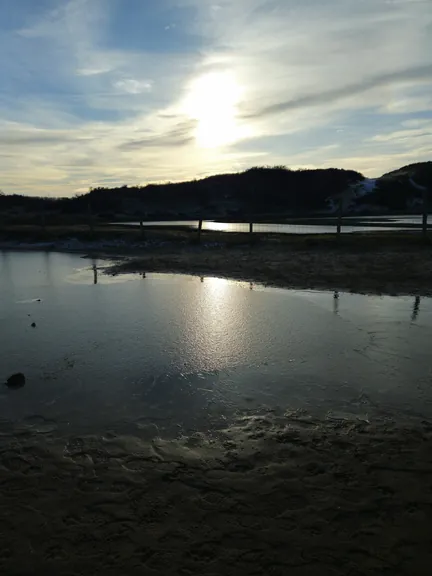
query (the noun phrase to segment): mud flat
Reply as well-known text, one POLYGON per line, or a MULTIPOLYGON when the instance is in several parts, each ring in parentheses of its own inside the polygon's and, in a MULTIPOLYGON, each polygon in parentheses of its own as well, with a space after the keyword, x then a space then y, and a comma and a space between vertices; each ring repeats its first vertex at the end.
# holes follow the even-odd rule
POLYGON ((159 439, 151 425, 142 438, 113 436, 57 437, 55 425, 31 420, 18 426, 3 422, 1 426, 0 507, 2 545, 0 555, 1 573, 11 575, 56 573, 70 575, 201 574, 344 575, 351 574, 428 574, 432 560, 432 423, 419 419, 396 419, 386 415, 372 421, 338 418, 318 419, 305 412, 253 415, 245 412, 218 435, 197 434, 173 439, 159 439))
POLYGON ((287 288, 337 290, 360 293, 400 295, 405 294, 432 295, 432 248, 427 247, 409 246, 402 249, 385 247, 372 250, 362 250, 357 247, 338 248, 331 246, 302 247, 273 243, 253 246, 221 247, 198 247, 193 250, 168 247, 155 249, 151 248, 136 255, 132 254, 111 268, 111 273, 118 274, 124 272, 178 272, 187 274, 206 275, 210 274, 287 288))

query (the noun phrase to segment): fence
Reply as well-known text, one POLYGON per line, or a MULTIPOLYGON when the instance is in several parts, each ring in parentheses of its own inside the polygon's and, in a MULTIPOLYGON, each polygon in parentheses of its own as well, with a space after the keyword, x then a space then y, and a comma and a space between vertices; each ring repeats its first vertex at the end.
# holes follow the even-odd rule
MULTIPOLYGON (((256 233, 267 234, 293 234, 298 235, 321 234, 334 234, 338 236, 348 233, 361 232, 406 231, 422 232, 427 235, 428 227, 428 220, 421 215, 370 216, 366 217, 351 216, 328 217, 301 219, 292 219, 277 223, 273 222, 221 222, 209 220, 159 221, 150 222, 140 221, 139 225, 143 235, 146 228, 171 229, 179 229, 196 231, 199 239, 206 232, 240 233, 252 235, 256 233)), ((138 222, 131 222, 127 224, 138 226, 138 222)))
MULTIPOLYGON (((149 221, 140 220, 132 222, 111 222, 112 225, 139 227, 141 235, 144 239, 146 229, 173 230, 188 230, 196 233, 199 240, 208 233, 242 233, 251 237, 257 234, 328 235, 335 235, 339 237, 344 234, 360 232, 364 233, 392 231, 406 231, 422 233, 426 236, 432 229, 432 218, 428 218, 428 214, 379 216, 351 216, 340 214, 308 218, 288 218, 281 221, 256 222, 252 216, 250 221, 238 222, 223 222, 211 220, 203 220, 149 221)), ((89 205, 87 214, 82 222, 92 236, 101 223, 92 213, 89 205)), ((44 213, 40 215, 40 228, 45 231, 48 226, 44 213)))

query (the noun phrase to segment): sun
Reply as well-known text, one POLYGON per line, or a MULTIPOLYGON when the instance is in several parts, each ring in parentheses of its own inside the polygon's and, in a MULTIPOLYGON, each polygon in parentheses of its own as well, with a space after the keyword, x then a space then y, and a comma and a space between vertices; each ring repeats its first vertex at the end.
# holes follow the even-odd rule
POLYGON ((218 147, 232 143, 239 139, 242 131, 236 119, 237 109, 242 93, 241 88, 233 74, 229 72, 216 72, 203 75, 194 80, 191 84, 185 104, 186 115, 198 122, 195 135, 199 147, 210 148, 218 147))

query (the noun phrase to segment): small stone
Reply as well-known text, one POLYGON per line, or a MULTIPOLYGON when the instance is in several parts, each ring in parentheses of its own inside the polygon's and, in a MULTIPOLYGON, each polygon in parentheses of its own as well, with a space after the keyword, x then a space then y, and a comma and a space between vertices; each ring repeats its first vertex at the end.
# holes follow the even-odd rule
POLYGON ((35 328, 36 327, 36 323, 34 321, 31 325, 32 328, 35 328))
POLYGON ((7 379, 5 383, 7 387, 12 388, 20 388, 24 386, 25 384, 25 378, 24 374, 20 373, 17 373, 12 375, 7 379))

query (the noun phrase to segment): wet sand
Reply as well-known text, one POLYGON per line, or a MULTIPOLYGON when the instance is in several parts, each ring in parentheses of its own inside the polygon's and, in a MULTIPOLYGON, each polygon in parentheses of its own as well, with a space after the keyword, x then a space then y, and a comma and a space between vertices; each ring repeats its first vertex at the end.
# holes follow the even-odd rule
POLYGON ((364 247, 360 241, 338 247, 333 244, 310 246, 306 244, 292 244, 285 242, 270 241, 252 246, 218 246, 178 247, 150 248, 138 254, 130 254, 111 268, 109 272, 115 274, 127 272, 175 272, 199 275, 213 275, 286 288, 335 290, 370 294, 409 295, 432 296, 432 247, 427 245, 403 244, 368 246, 368 239, 364 237, 364 247))
POLYGON ((202 435, 163 441, 150 430, 147 438, 104 436, 56 438, 54 427, 37 420, 14 428, 4 422, 1 428, 0 502, 1 574, 116 575, 154 574, 175 575, 297 575, 429 574, 432 560, 432 424, 421 420, 394 420, 387 415, 373 421, 316 419, 302 411, 278 417, 271 413, 254 416, 245 413, 217 437, 202 435))

